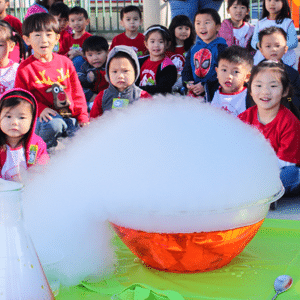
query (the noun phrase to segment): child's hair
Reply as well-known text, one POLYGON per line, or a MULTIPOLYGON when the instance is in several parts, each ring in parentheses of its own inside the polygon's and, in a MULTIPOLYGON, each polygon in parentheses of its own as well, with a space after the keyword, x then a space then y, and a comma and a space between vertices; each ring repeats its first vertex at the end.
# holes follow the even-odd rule
MULTIPOLYGON (((33 95, 25 90, 16 88, 9 91, 3 94, 0 99, 0 112, 1 112, 3 108, 7 108, 8 107, 12 108, 18 106, 21 102, 26 101, 31 104, 32 111, 32 115, 35 116, 36 114, 36 102, 33 95)), ((2 131, 0 127, 0 149, 4 147, 6 143, 6 136, 2 131)), ((30 130, 22 137, 21 142, 24 143, 27 139, 30 133, 30 130)), ((30 128, 31 129, 34 123, 34 118, 33 116, 30 128)))
POLYGON ((135 11, 136 12, 139 14, 140 19, 142 19, 142 15, 141 11, 139 7, 132 5, 128 5, 130 6, 126 6, 121 9, 120 14, 120 19, 123 20, 124 16, 124 14, 135 11))
POLYGON ((146 42, 149 38, 150 34, 154 32, 158 32, 160 33, 162 37, 165 42, 170 42, 171 40, 171 35, 168 29, 164 26, 157 24, 153 24, 155 25, 151 25, 144 33, 145 39, 146 42))
POLYGON ((252 68, 251 74, 248 85, 248 91, 250 95, 251 93, 252 87, 252 83, 254 79, 259 73, 263 71, 270 70, 277 73, 280 77, 280 80, 283 87, 283 95, 287 90, 288 92, 287 96, 283 97, 282 98, 281 103, 291 110, 294 115, 299 119, 300 119, 300 113, 296 106, 293 103, 291 98, 292 94, 292 86, 291 88, 289 77, 286 71, 284 64, 280 62, 278 62, 267 60, 269 61, 263 61, 261 62, 257 65, 252 68))
MULTIPOLYGON (((279 14, 276 17, 276 22, 277 24, 281 24, 284 20, 286 18, 291 18, 291 13, 289 5, 287 1, 288 0, 279 0, 281 1, 283 5, 281 10, 279 14)), ((269 13, 266 8, 265 1, 265 0, 263 2, 262 19, 269 16, 269 13)))
POLYGON ((35 3, 43 6, 47 9, 49 9, 49 7, 48 0, 39 0, 35 1, 35 3))
POLYGON ((70 9, 67 5, 62 2, 58 2, 53 4, 52 5, 50 8, 49 13, 54 16, 58 16, 62 18, 68 19, 69 15, 70 9))
POLYGON ((109 47, 107 40, 104 37, 100 36, 89 36, 84 42, 82 46, 82 50, 84 54, 88 51, 95 51, 99 52, 105 50, 103 51, 108 51, 109 47))
POLYGON ((282 28, 274 26, 270 26, 272 27, 268 27, 260 31, 258 35, 259 41, 259 45, 260 47, 264 36, 266 36, 270 35, 274 33, 278 33, 283 35, 284 38, 287 42, 287 34, 282 28))
POLYGON ((0 23, 0 33, 1 37, 8 41, 9 40, 19 45, 20 53, 20 61, 22 57, 23 58, 25 59, 25 49, 22 37, 19 35, 17 31, 15 31, 9 23, 5 21, 1 20, 0 23))
POLYGON ((34 32, 43 31, 53 31, 57 34, 61 33, 60 32, 59 25, 55 18, 51 15, 47 13, 35 13, 26 18, 23 23, 22 28, 23 35, 29 37, 30 33, 34 32))
POLYGON ((87 21, 88 17, 89 19, 87 11, 83 8, 78 6, 74 6, 69 12, 69 16, 72 15, 76 15, 83 14, 84 17, 87 21))
POLYGON ((184 47, 185 51, 188 51, 194 43, 195 42, 196 34, 193 26, 190 20, 187 16, 183 15, 178 15, 173 18, 169 27, 169 31, 171 36, 171 45, 169 49, 169 50, 173 52, 175 51, 176 43, 175 28, 181 26, 186 26, 190 28, 190 35, 184 42, 184 47))
POLYGON ((211 8, 203 8, 205 9, 198 10, 196 13, 194 18, 194 22, 195 22, 196 16, 199 15, 207 14, 211 16, 214 21, 216 25, 221 25, 221 19, 219 14, 215 9, 211 8))
MULTIPOLYGON (((236 1, 238 5, 245 6, 249 12, 249 0, 228 0, 227 7, 227 11, 229 11, 229 9, 236 1)), ((249 14, 247 14, 243 20, 244 22, 248 22, 250 18, 249 14)))
POLYGON ((226 60, 230 62, 230 63, 243 64, 248 64, 252 69, 253 63, 253 57, 249 51, 247 49, 237 45, 233 45, 233 46, 226 48, 223 52, 222 51, 218 57, 218 62, 220 62, 220 60, 226 60))

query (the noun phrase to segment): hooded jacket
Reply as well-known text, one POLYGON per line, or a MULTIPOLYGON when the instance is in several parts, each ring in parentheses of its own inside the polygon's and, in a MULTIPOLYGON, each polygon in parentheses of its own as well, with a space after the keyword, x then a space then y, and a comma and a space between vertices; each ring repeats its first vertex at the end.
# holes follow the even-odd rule
POLYGON ((141 98, 147 98, 151 97, 148 93, 144 91, 137 86, 134 83, 126 88, 122 93, 114 86, 112 84, 109 77, 109 64, 111 60, 115 57, 118 52, 123 52, 129 55, 133 59, 136 68, 135 81, 139 78, 140 70, 139 62, 136 54, 132 47, 124 46, 115 46, 109 53, 107 58, 106 71, 106 80, 108 81, 109 85, 107 89, 99 93, 96 97, 92 108, 90 114, 90 118, 95 118, 98 116, 102 115, 104 111, 113 109, 114 108, 121 108, 128 104, 133 102, 141 98), (118 99, 119 97, 120 101, 114 102, 114 99, 118 99), (129 101, 128 103, 124 103, 124 99, 129 101), (115 107, 117 103, 118 107, 115 107))
MULTIPOLYGON (((42 138, 38 136, 34 133, 36 125, 37 115, 37 110, 36 108, 33 118, 33 123, 29 131, 29 135, 25 141, 24 151, 26 162, 27 168, 37 164, 43 165, 47 163, 49 159, 49 156, 47 152, 47 148, 45 143, 42 138)), ((5 163, 6 159, 7 153, 6 149, 2 147, 0 151, 0 177, 2 177, 2 169, 5 163)), ((37 104, 35 97, 29 92, 23 89, 19 88, 15 88, 8 91, 3 94, 0 99, 0 104, 6 96, 8 94, 14 91, 20 91, 25 92, 30 95, 33 99, 37 108, 37 104)), ((23 145, 14 148, 17 149, 23 145)))

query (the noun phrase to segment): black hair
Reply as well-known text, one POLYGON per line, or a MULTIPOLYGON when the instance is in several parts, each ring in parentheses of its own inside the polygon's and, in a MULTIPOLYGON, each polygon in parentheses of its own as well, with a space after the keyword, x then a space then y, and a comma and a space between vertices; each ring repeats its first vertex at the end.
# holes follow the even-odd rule
POLYGON ((188 17, 184 15, 178 15, 173 18, 169 27, 169 31, 171 36, 171 45, 169 49, 169 50, 173 52, 175 51, 176 43, 175 29, 180 26, 186 26, 190 28, 190 35, 184 42, 184 47, 185 51, 187 51, 191 48, 195 41, 196 35, 193 25, 188 17))
POLYGON ((286 71, 285 66, 282 62, 277 62, 268 60, 264 60, 257 65, 252 68, 251 74, 248 85, 248 93, 251 94, 252 87, 252 83, 254 79, 260 72, 268 70, 268 69, 278 73, 280 76, 280 80, 283 87, 283 93, 288 92, 287 96, 283 97, 282 98, 281 103, 291 110, 292 113, 299 119, 300 119, 300 113, 298 109, 294 104, 292 101, 292 86, 291 88, 289 77, 286 71))
POLYGON ((34 32, 43 31, 53 31, 57 34, 59 34, 60 33, 59 24, 53 16, 47 13, 36 13, 29 16, 25 19, 23 23, 22 28, 23 35, 29 37, 30 33, 34 32))
POLYGON ((194 22, 195 22, 196 16, 199 15, 207 14, 211 16, 214 21, 216 25, 221 25, 221 19, 219 14, 215 9, 211 8, 206 8, 204 9, 198 10, 196 13, 194 18, 194 22))
POLYGON ((164 41, 168 43, 169 42, 171 41, 171 35, 168 29, 164 26, 158 24, 154 24, 149 27, 148 28, 144 34, 145 38, 145 42, 146 41, 148 40, 151 33, 155 32, 159 32, 161 35, 164 41))
POLYGON ((120 19, 123 20, 124 14, 135 11, 136 12, 139 14, 140 19, 142 19, 142 14, 140 8, 138 6, 130 5, 128 6, 126 6, 121 9, 120 14, 120 19))
POLYGON ((228 47, 218 55, 218 62, 220 62, 220 60, 226 60, 232 63, 241 64, 248 64, 252 69, 253 63, 253 57, 249 51, 247 49, 237 45, 233 45, 233 46, 228 47))
POLYGON ((48 11, 49 9, 50 8, 48 4, 48 0, 36 0, 35 3, 41 5, 47 9, 48 11))
POLYGON ((270 26, 272 27, 268 27, 260 31, 258 35, 259 41, 259 46, 261 46, 262 40, 264 36, 270 35, 274 33, 278 33, 283 35, 284 38, 287 42, 287 34, 282 28, 274 26, 270 26))
POLYGON ((19 34, 8 22, 1 20, 0 21, 0 28, 1 36, 7 40, 12 40, 10 41, 15 42, 16 46, 17 44, 19 45, 20 57, 20 62, 23 57, 25 60, 25 48, 22 37, 19 34))
MULTIPOLYGON (((249 0, 228 0, 227 5, 227 12, 231 6, 236 2, 237 2, 237 5, 245 6, 249 12, 249 0)), ((244 22, 248 22, 250 18, 249 14, 247 14, 243 20, 244 22)))
MULTIPOLYGON (((13 108, 17 106, 22 102, 27 102, 31 104, 32 112, 32 119, 30 129, 31 129, 35 121, 36 109, 35 99, 29 94, 25 91, 13 90, 9 92, 1 98, 0 107, 0 112, 1 112, 3 108, 13 108), (27 101, 17 96, 27 97, 26 98, 30 100, 28 101, 27 101), (9 96, 16 96, 13 98, 5 99, 9 96)), ((6 136, 0 128, 0 148, 1 148, 5 147, 6 143, 6 136)), ((31 130, 30 130, 21 138, 20 143, 24 144, 27 139, 29 135, 31 130)))
POLYGON ((99 52, 105 50, 103 51, 108 51, 109 47, 107 40, 103 37, 94 35, 89 37, 84 41, 82 46, 82 50, 84 54, 88 51, 95 51, 99 52))
POLYGON ((76 15, 83 14, 83 15, 86 20, 89 19, 87 11, 83 8, 78 6, 76 6, 72 8, 71 9, 69 12, 69 16, 72 15, 76 15))
MULTIPOLYGON (((288 0, 279 0, 281 1, 283 5, 281 10, 278 15, 277 14, 275 21, 276 19, 276 24, 281 24, 285 18, 291 18, 291 13, 289 5, 287 1, 288 0)), ((265 3, 267 1, 265 0, 263 2, 262 19, 269 16, 269 12, 267 11, 265 3)))
POLYGON ((49 13, 54 16, 60 16, 58 17, 63 18, 68 19, 69 15, 70 9, 67 5, 62 2, 58 2, 53 4, 52 5, 50 8, 49 13))

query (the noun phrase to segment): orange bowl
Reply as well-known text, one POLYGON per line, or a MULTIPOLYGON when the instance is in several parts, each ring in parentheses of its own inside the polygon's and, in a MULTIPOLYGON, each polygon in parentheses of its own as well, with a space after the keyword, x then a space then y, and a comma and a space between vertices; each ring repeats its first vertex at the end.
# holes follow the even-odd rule
POLYGON ((159 270, 178 273, 185 273, 204 272, 214 270, 222 267, 226 265, 243 250, 255 235, 260 227, 264 220, 262 220, 254 224, 229 230, 208 232, 190 233, 152 233, 119 226, 111 222, 111 224, 115 231, 128 248, 148 266, 159 270))

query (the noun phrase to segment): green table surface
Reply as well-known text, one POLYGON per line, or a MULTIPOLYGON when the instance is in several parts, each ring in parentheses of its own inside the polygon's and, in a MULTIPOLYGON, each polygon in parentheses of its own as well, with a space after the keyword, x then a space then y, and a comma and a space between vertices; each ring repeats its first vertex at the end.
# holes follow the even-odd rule
POLYGON ((285 274, 292 276, 293 284, 291 288, 278 296, 278 300, 295 300, 300 298, 300 221, 266 219, 257 234, 240 255, 233 259, 229 265, 217 270, 203 273, 187 274, 178 274, 163 272, 144 266, 116 236, 115 240, 119 265, 112 278, 94 283, 85 283, 67 288, 62 286, 56 300, 75 300, 79 299, 98 300, 114 299, 127 300, 169 300, 216 299, 255 300, 271 299, 275 294, 273 285, 276 277, 285 274))

